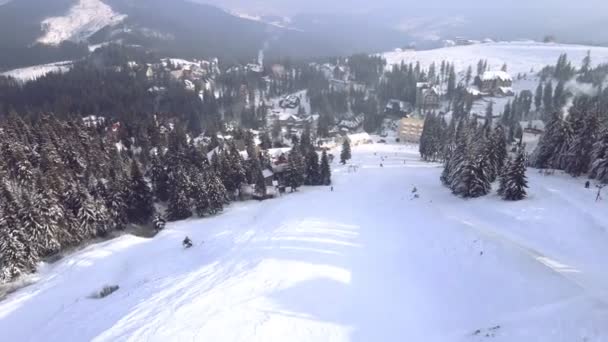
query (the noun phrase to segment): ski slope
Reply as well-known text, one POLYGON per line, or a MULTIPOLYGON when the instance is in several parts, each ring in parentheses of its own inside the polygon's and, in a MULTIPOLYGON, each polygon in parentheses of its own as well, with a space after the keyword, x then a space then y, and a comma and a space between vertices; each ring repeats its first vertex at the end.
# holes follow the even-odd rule
POLYGON ((476 200, 455 199, 439 182, 440 166, 419 161, 415 146, 373 144, 354 147, 352 164, 360 166, 358 173, 334 164, 334 192, 325 187, 309 188, 273 201, 236 203, 220 216, 171 224, 153 240, 128 236, 91 246, 41 270, 36 283, 13 294, 0 303, 0 330, 5 341, 455 341, 502 341, 591 342, 608 341, 608 201, 595 202, 595 191, 583 189, 583 181, 564 176, 542 176, 530 170, 530 198, 519 203, 503 202, 494 195, 476 200), (119 285, 121 289, 105 299, 88 298, 105 285, 119 285), (194 247, 185 251, 180 244, 187 234, 194 242, 194 247), (410 192, 416 186, 420 199, 410 192))

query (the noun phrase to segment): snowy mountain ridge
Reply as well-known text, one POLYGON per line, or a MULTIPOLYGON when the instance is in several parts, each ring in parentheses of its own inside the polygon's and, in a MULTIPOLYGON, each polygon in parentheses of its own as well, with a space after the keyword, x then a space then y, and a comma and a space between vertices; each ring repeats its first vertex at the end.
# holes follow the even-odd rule
POLYGON ((105 27, 115 25, 123 21, 128 16, 115 12, 110 6, 99 0, 80 0, 63 16, 53 17, 45 19, 41 24, 44 32, 43 36, 38 39, 38 42, 51 45, 57 45, 66 40, 78 42, 83 41, 105 27))

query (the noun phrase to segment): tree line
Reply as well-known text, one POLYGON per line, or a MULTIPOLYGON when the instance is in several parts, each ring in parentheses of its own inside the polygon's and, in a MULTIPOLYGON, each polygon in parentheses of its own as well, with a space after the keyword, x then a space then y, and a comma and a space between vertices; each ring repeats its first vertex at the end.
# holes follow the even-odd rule
MULTIPOLYGON (((16 115, 12 115, 0 121, 0 282, 9 281, 34 271, 38 262, 63 251, 73 249, 94 239, 110 237, 123 231, 131 225, 140 225, 162 229, 166 220, 172 221, 185 219, 194 215, 203 217, 220 213, 227 204, 238 199, 243 184, 254 184, 255 192, 261 195, 267 194, 263 170, 270 170, 272 163, 268 153, 255 144, 251 131, 239 130, 235 136, 244 138, 247 153, 245 158, 234 142, 227 141, 217 146, 195 143, 178 122, 170 131, 157 120, 147 124, 147 136, 129 135, 125 128, 110 122, 86 126, 82 120, 61 120, 52 115, 43 115, 33 122, 16 115), (122 141, 131 141, 128 147, 122 141)), ((295 190, 303 185, 331 185, 331 172, 327 153, 323 151, 320 162, 309 135, 304 135, 289 153, 283 184, 295 190)))

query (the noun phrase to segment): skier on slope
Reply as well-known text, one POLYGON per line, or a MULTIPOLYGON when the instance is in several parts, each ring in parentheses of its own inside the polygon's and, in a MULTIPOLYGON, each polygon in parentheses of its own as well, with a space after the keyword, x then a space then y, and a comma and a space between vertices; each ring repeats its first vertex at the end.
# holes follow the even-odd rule
POLYGON ((191 239, 190 239, 187 235, 183 241, 183 247, 187 249, 192 247, 193 243, 191 239))

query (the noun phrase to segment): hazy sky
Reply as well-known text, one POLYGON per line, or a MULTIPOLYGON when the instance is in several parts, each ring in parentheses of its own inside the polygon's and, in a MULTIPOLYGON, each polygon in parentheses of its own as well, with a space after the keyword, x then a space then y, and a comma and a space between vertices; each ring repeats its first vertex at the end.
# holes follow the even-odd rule
POLYGON ((555 9, 566 12, 570 11, 581 12, 591 11, 596 14, 600 11, 608 11, 608 0, 505 0, 499 1, 483 0, 351 0, 196 0, 221 6, 226 8, 257 13, 292 15, 301 13, 312 12, 338 13, 342 12, 361 12, 384 9, 405 11, 415 9, 435 10, 443 12, 447 9, 467 11, 479 9, 486 10, 494 10, 504 8, 539 9, 555 9))

